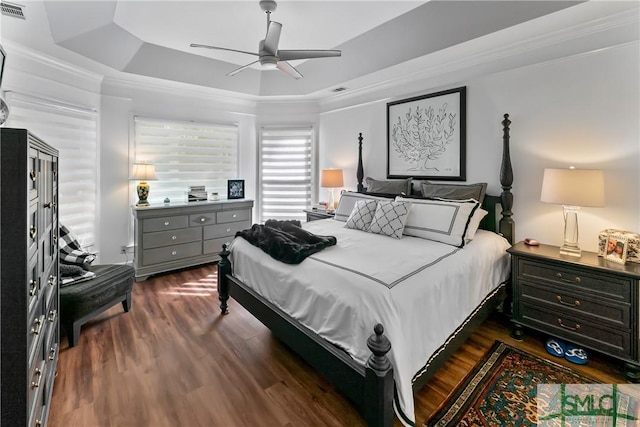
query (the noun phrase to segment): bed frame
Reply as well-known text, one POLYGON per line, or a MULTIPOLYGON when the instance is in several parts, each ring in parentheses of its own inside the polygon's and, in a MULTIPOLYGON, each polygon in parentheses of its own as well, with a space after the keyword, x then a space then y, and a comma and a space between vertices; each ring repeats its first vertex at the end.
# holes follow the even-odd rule
MULTIPOLYGON (((387 355, 392 346, 385 335, 383 326, 378 324, 373 327, 373 333, 366 343, 372 353, 365 366, 359 365, 345 352, 325 340, 259 295, 233 275, 227 243, 220 254, 221 259, 218 265, 218 291, 222 314, 228 314, 227 298, 232 297, 271 330, 273 334, 318 371, 348 398, 352 401, 363 416, 367 425, 377 427, 391 427, 394 421, 393 399, 394 395, 393 370, 387 355)), ((499 232, 512 244, 514 235, 514 223, 512 215, 513 196, 511 192, 513 177, 509 148, 509 115, 505 113, 503 122, 503 144, 500 180, 502 191, 500 196, 486 195, 483 206, 489 212, 480 228, 499 232), (498 222, 496 213, 498 202, 502 208, 498 222)), ((431 357, 421 374, 414 379, 413 390, 419 390, 426 382, 462 344, 481 323, 502 303, 509 300, 509 283, 503 283, 431 357)), ((358 180, 358 191, 363 192, 362 180, 364 176, 362 164, 362 133, 359 137, 358 180)))

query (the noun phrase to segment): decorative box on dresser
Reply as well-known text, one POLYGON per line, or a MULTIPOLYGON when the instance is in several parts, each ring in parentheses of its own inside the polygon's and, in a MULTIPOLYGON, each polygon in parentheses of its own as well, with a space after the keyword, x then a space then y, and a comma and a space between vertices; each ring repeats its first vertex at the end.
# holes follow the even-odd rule
POLYGON ((0 281, 1 285, 0 304, 1 386, 1 424, 8 426, 46 426, 56 371, 59 347, 59 308, 58 213, 58 151, 24 129, 0 128, 0 281))
POLYGON ((134 218, 134 265, 136 273, 136 280, 146 280, 150 275, 220 260, 218 254, 222 249, 222 244, 233 239, 236 232, 251 227, 253 200, 242 200, 192 202, 142 207, 132 207, 134 218))
POLYGON ((614 357, 624 362, 624 373, 631 382, 640 381, 640 323, 639 300, 640 264, 618 264, 605 259, 592 252, 583 251, 581 257, 559 255, 559 247, 546 245, 528 246, 521 242, 508 250, 512 257, 513 299, 513 321, 516 327, 512 335, 517 339, 523 339, 523 327, 532 328, 567 341, 614 357))

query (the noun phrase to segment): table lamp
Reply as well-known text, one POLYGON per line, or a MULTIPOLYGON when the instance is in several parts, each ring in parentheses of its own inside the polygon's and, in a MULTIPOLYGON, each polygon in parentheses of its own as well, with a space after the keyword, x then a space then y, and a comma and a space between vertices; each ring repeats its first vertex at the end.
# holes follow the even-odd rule
POLYGON ((343 179, 343 173, 342 169, 323 169, 321 173, 321 187, 328 188, 329 194, 329 199, 327 205, 327 211, 335 211, 335 204, 334 189, 336 188, 343 187, 344 184, 343 179))
POLYGON ((130 180, 136 180, 140 181, 137 186, 138 201, 135 206, 149 206, 148 198, 150 185, 145 181, 152 180, 157 180, 155 172, 155 167, 153 164, 143 163, 134 163, 133 166, 130 180))
POLYGON ((604 175, 602 170, 582 170, 571 167, 567 169, 545 169, 543 179, 541 195, 541 201, 563 205, 564 221, 564 242, 560 249, 560 254, 581 257, 581 250, 578 244, 578 212, 581 207, 604 207, 604 175))

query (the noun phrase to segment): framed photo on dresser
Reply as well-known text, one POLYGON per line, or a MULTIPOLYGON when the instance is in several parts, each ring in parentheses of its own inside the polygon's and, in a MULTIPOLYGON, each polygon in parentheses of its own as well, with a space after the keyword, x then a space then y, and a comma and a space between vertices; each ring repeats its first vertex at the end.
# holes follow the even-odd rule
POLYGON ((628 241, 624 236, 615 234, 610 234, 607 238, 605 253, 605 258, 606 260, 622 264, 625 264, 627 255, 628 241))
POLYGON ((238 199, 244 199, 244 180, 228 180, 228 192, 227 197, 229 200, 238 199))

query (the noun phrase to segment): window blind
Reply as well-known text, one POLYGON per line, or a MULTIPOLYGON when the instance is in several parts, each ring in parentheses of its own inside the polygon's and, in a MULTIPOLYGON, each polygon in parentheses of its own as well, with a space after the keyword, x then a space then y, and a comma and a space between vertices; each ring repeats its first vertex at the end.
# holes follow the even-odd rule
POLYGON ((187 200, 187 195, 190 186, 204 186, 208 193, 216 192, 224 199, 227 194, 227 180, 238 178, 238 125, 195 123, 136 117, 134 118, 135 138, 134 158, 136 162, 146 161, 155 165, 157 180, 149 182, 150 186, 149 203, 162 203, 165 198, 169 198, 172 202, 187 200))
POLYGON ((91 251, 95 243, 98 166, 98 115, 96 111, 85 107, 76 106, 53 100, 7 91, 7 101, 11 108, 7 126, 27 129, 59 151, 59 213, 60 223, 68 227, 74 233, 85 250, 91 251))
POLYGON ((305 220, 305 215, 302 211, 311 205, 312 193, 313 127, 299 128, 283 128, 262 128, 260 134, 260 182, 259 213, 261 222, 271 219, 283 220, 288 219, 305 220))

